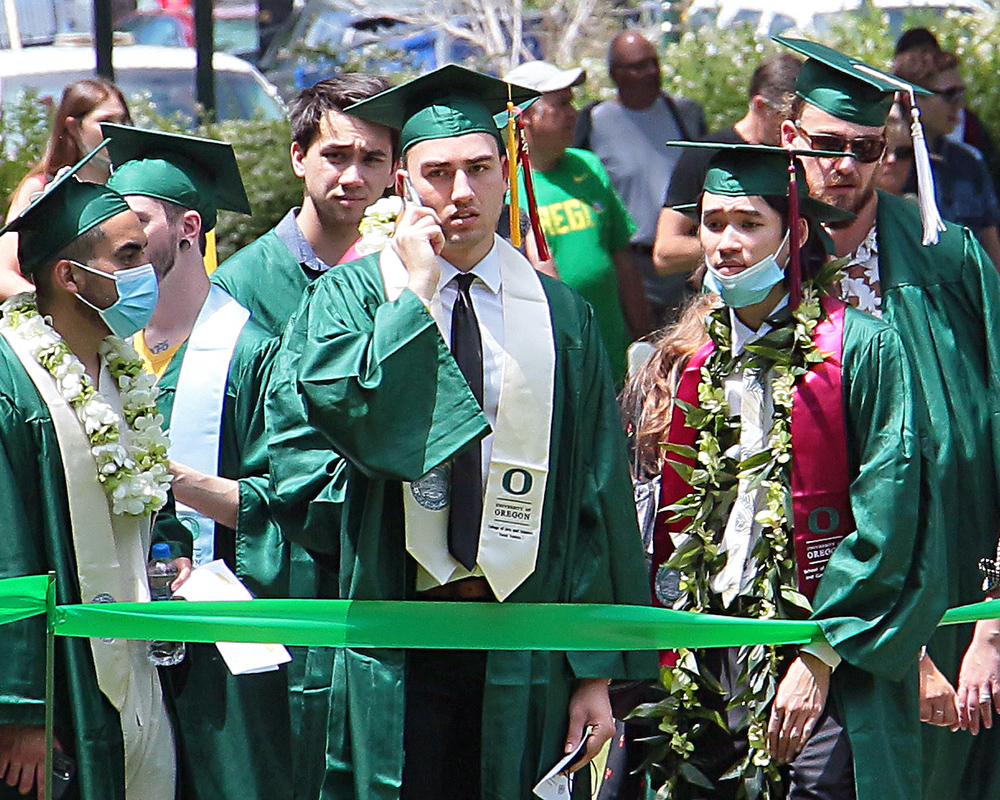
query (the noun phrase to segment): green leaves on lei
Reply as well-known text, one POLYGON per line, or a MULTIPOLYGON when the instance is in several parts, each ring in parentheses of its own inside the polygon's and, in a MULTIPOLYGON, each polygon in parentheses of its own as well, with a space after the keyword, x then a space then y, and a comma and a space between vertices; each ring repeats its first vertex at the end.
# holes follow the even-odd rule
MULTIPOLYGON (((791 456, 790 416, 795 382, 813 365, 824 360, 813 340, 814 329, 822 317, 819 287, 831 285, 841 263, 831 261, 812 284, 805 286, 801 303, 794 312, 785 307, 767 319, 773 330, 745 347, 744 355, 733 357, 729 308, 720 307, 707 318, 708 332, 716 347, 701 369, 697 406, 678 401, 690 426, 699 432, 694 447, 664 445, 668 453, 692 459, 693 466, 666 457, 691 488, 690 493, 664 511, 689 520, 684 530, 687 535, 665 566, 678 572, 680 595, 673 605, 676 609, 757 618, 802 619, 812 611, 808 600, 798 592, 791 524, 790 468, 791 456), (765 491, 765 507, 755 515, 762 532, 751 553, 757 565, 753 580, 727 609, 712 589, 712 580, 726 564, 720 541, 742 478, 765 491), (739 418, 731 418, 725 396, 725 379, 743 368, 757 369, 762 376, 770 373, 774 412, 764 451, 738 462, 739 418)), ((677 665, 661 671, 665 698, 637 709, 637 716, 661 718, 657 752, 650 760, 654 772, 662 772, 666 782, 657 797, 684 798, 699 794, 694 787, 712 788, 702 769, 716 752, 709 742, 727 727, 720 711, 725 707, 722 689, 696 651, 680 650, 677 665), (718 702, 703 705, 703 698, 717 696, 718 702)), ((723 775, 723 779, 741 778, 737 796, 751 799, 782 797, 780 772, 765 750, 769 706, 775 694, 783 660, 781 649, 761 645, 739 649, 740 689, 727 708, 745 710, 750 752, 723 775)))
POLYGON ((119 414, 97 391, 82 364, 59 334, 38 311, 33 293, 26 293, 9 298, 0 308, 3 313, 0 323, 24 341, 33 357, 53 376, 59 393, 73 409, 88 439, 98 472, 98 479, 111 500, 113 513, 140 516, 158 511, 166 502, 170 481, 167 456, 168 440, 162 430, 163 417, 158 413, 156 402, 158 391, 154 377, 144 370, 141 360, 130 344, 109 335, 98 348, 119 390, 123 417, 130 434, 126 443, 121 442, 119 414))

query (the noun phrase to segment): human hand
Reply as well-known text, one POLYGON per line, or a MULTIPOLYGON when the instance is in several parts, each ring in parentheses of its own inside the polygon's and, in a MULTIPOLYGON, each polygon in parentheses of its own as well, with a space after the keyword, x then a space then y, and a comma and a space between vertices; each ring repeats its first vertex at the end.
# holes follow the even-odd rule
POLYGON ((424 301, 429 301, 436 290, 440 274, 440 266, 437 258, 446 243, 439 217, 433 209, 407 202, 400 216, 391 244, 405 266, 410 276, 408 287, 424 301))
POLYGON ((829 687, 831 668, 813 655, 802 652, 791 664, 778 686, 770 714, 768 726, 768 753, 779 762, 790 762, 809 739, 825 706, 829 687))
POLYGON ((934 725, 950 727, 953 731, 958 729, 959 719, 956 704, 956 693, 948 680, 939 670, 929 655, 925 652, 919 662, 919 700, 921 721, 934 725))
POLYGON ((178 570, 178 574, 174 581, 170 584, 171 591, 175 591, 180 588, 183 583, 190 577, 193 567, 192 560, 185 557, 179 557, 174 559, 174 564, 178 570))
POLYGON ((1000 620, 982 620, 977 623, 971 643, 964 656, 960 667, 956 702, 959 726, 974 735, 978 734, 980 727, 991 728, 993 709, 1000 715, 1000 620))
POLYGON ((566 742, 564 750, 566 754, 573 752, 579 745, 585 729, 591 726, 585 749, 567 771, 574 772, 589 763, 612 736, 615 728, 608 692, 608 679, 583 679, 571 697, 569 704, 569 722, 566 742))
MULTIPOLYGON (((20 794, 28 794, 35 785, 38 800, 43 800, 45 784, 45 727, 40 725, 0 725, 0 775, 9 787, 17 787, 20 794)), ((54 741, 55 749, 61 750, 59 743, 54 741)))

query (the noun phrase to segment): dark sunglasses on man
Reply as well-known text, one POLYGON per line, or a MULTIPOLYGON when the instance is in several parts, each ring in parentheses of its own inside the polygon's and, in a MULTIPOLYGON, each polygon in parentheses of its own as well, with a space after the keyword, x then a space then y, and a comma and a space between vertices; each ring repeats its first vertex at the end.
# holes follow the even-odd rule
POLYGON ((800 123, 796 121, 795 126, 797 131, 808 141, 812 149, 839 152, 852 156, 860 163, 874 163, 881 158, 886 148, 886 140, 884 135, 849 138, 838 134, 822 133, 810 133, 801 127, 800 123))

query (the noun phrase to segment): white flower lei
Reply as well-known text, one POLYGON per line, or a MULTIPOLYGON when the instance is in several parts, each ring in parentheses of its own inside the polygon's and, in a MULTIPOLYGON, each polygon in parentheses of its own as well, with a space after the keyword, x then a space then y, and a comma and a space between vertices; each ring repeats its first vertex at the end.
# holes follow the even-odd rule
POLYGON ((23 293, 10 298, 0 306, 0 325, 16 333, 26 344, 31 354, 55 379, 58 391, 74 410, 89 440, 98 471, 98 478, 112 501, 113 514, 140 516, 158 511, 165 504, 171 479, 168 469, 167 450, 169 442, 162 429, 163 419, 156 407, 158 392, 154 376, 145 371, 140 358, 130 344, 115 336, 109 336, 100 344, 99 351, 119 389, 124 418, 129 430, 128 442, 121 443, 120 416, 96 389, 82 364, 51 324, 51 320, 38 312, 34 293, 23 293))
POLYGON ((355 247, 359 255, 363 256, 379 252, 387 245, 395 230, 396 220, 402 209, 403 203, 402 198, 395 196, 380 199, 366 209, 359 225, 360 238, 355 247))

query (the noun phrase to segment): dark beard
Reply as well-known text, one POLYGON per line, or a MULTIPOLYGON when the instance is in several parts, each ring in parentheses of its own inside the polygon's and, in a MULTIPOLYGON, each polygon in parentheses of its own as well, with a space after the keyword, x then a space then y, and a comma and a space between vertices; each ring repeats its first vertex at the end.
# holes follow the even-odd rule
MULTIPOLYGON (((865 207, 875 194, 875 189, 869 186, 848 209, 844 209, 856 215, 865 207)), ((825 223, 825 227, 832 230, 846 229, 852 226, 856 220, 855 219, 845 220, 832 221, 825 223)))

